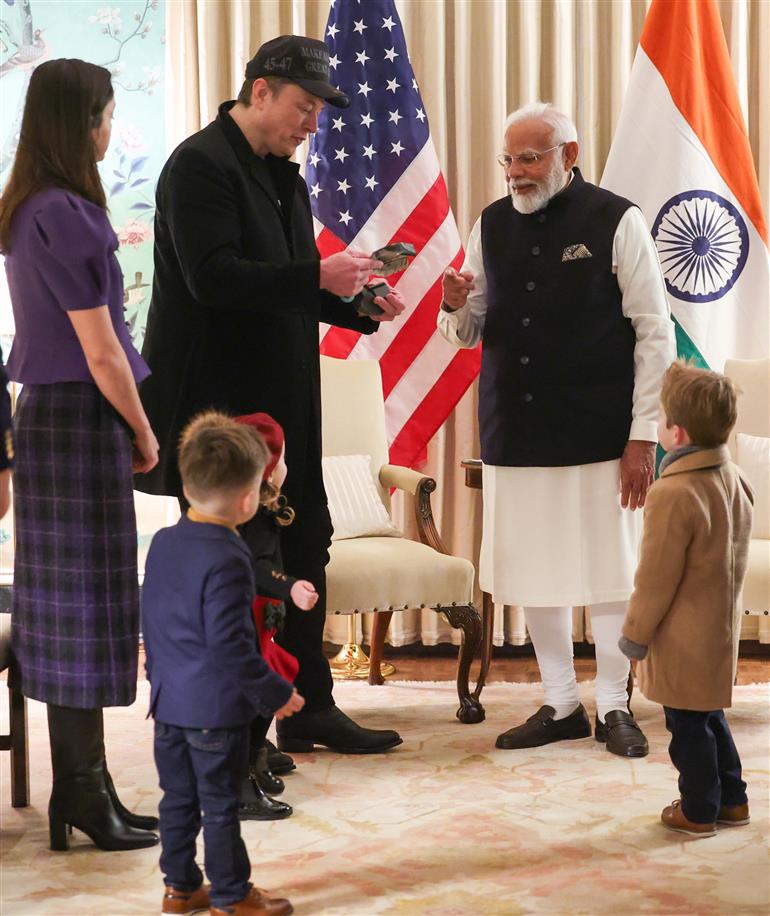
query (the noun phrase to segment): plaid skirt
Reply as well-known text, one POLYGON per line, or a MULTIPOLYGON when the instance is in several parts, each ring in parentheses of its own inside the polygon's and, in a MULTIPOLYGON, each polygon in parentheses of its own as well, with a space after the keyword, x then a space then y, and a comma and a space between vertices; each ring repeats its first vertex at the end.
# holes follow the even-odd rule
POLYGON ((46 703, 78 708, 130 705, 135 699, 137 675, 139 608, 136 523, 132 487, 131 442, 128 428, 94 384, 78 382, 23 386, 14 419, 16 462, 13 484, 16 543, 12 605, 13 682, 26 696, 46 703))

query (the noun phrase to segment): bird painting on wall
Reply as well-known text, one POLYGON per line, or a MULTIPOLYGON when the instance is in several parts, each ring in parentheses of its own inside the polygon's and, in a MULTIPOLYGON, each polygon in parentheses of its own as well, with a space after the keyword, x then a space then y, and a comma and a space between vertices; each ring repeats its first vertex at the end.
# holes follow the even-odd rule
POLYGON ((42 29, 36 29, 33 34, 33 43, 19 45, 14 53, 0 65, 0 78, 15 70, 25 70, 34 68, 49 54, 49 47, 44 38, 42 29))

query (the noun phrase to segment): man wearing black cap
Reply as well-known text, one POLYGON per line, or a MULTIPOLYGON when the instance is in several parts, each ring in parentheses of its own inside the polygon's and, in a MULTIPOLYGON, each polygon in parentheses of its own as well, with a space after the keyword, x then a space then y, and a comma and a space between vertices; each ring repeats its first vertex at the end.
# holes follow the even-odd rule
POLYGON ((153 372, 140 389, 148 416, 160 443, 160 463, 152 473, 137 478, 137 487, 149 493, 182 496, 175 452, 181 428, 201 409, 217 408, 237 416, 262 411, 274 417, 285 429, 288 475, 283 490, 296 515, 295 523, 286 529, 282 543, 285 567, 292 575, 313 582, 320 596, 314 611, 300 612, 289 604, 282 643, 301 663, 296 685, 306 700, 305 711, 279 725, 279 745, 286 750, 310 750, 316 743, 351 753, 377 753, 402 743, 396 732, 362 729, 333 705, 331 672, 321 649, 325 612, 325 574, 331 530, 321 471, 319 321, 369 334, 404 310, 397 293, 375 300, 384 311, 376 320, 356 315, 357 298, 378 263, 362 252, 342 251, 320 261, 315 243, 308 192, 297 165, 288 159, 316 128, 318 115, 325 103, 345 108, 350 100, 330 83, 328 53, 323 41, 284 35, 263 45, 246 67, 246 78, 236 101, 222 103, 216 120, 181 144, 167 161, 158 182, 155 224, 155 272, 143 354, 153 372))

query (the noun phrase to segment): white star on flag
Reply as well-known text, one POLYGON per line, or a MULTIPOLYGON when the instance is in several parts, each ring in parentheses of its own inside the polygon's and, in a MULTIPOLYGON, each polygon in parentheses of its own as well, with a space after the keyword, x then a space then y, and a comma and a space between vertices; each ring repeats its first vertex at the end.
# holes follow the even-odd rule
POLYGON ((336 54, 329 57, 329 66, 334 69, 338 66, 340 61, 336 54))
POLYGON ((321 325, 320 352, 338 359, 375 359, 381 366, 386 428, 391 462, 412 467, 424 460, 426 446, 478 373, 481 348, 458 351, 445 341, 435 325, 441 301, 441 276, 448 266, 460 270, 463 252, 430 132, 426 111, 415 78, 395 0, 337 0, 325 23, 327 48, 339 64, 332 70, 332 83, 351 98, 345 113, 328 106, 319 113, 317 131, 311 138, 304 172, 308 187, 326 191, 310 194, 318 250, 322 258, 350 247, 369 252, 393 242, 413 243, 418 255, 403 271, 388 278, 389 284, 403 293, 407 308, 402 320, 381 325, 377 333, 369 335, 341 327, 321 325))
POLYGON ((310 193, 313 198, 317 198, 323 189, 317 183, 312 185, 310 193))

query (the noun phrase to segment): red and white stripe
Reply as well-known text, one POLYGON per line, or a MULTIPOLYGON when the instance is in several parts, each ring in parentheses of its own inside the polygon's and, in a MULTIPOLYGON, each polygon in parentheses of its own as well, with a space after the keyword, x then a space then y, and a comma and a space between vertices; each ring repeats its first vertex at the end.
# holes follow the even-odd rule
MULTIPOLYGON (((408 306, 397 321, 383 323, 375 335, 362 335, 354 331, 321 325, 321 353, 338 358, 377 359, 381 366, 391 463, 411 466, 423 458, 427 445, 479 372, 480 350, 456 350, 437 332, 436 319, 441 300, 441 278, 447 266, 461 267, 463 250, 432 140, 428 141, 348 247, 368 252, 391 242, 411 242, 418 252, 405 271, 387 278, 390 285, 397 288, 408 306)), ((344 249, 344 243, 319 222, 315 221, 317 245, 322 257, 344 249)))

